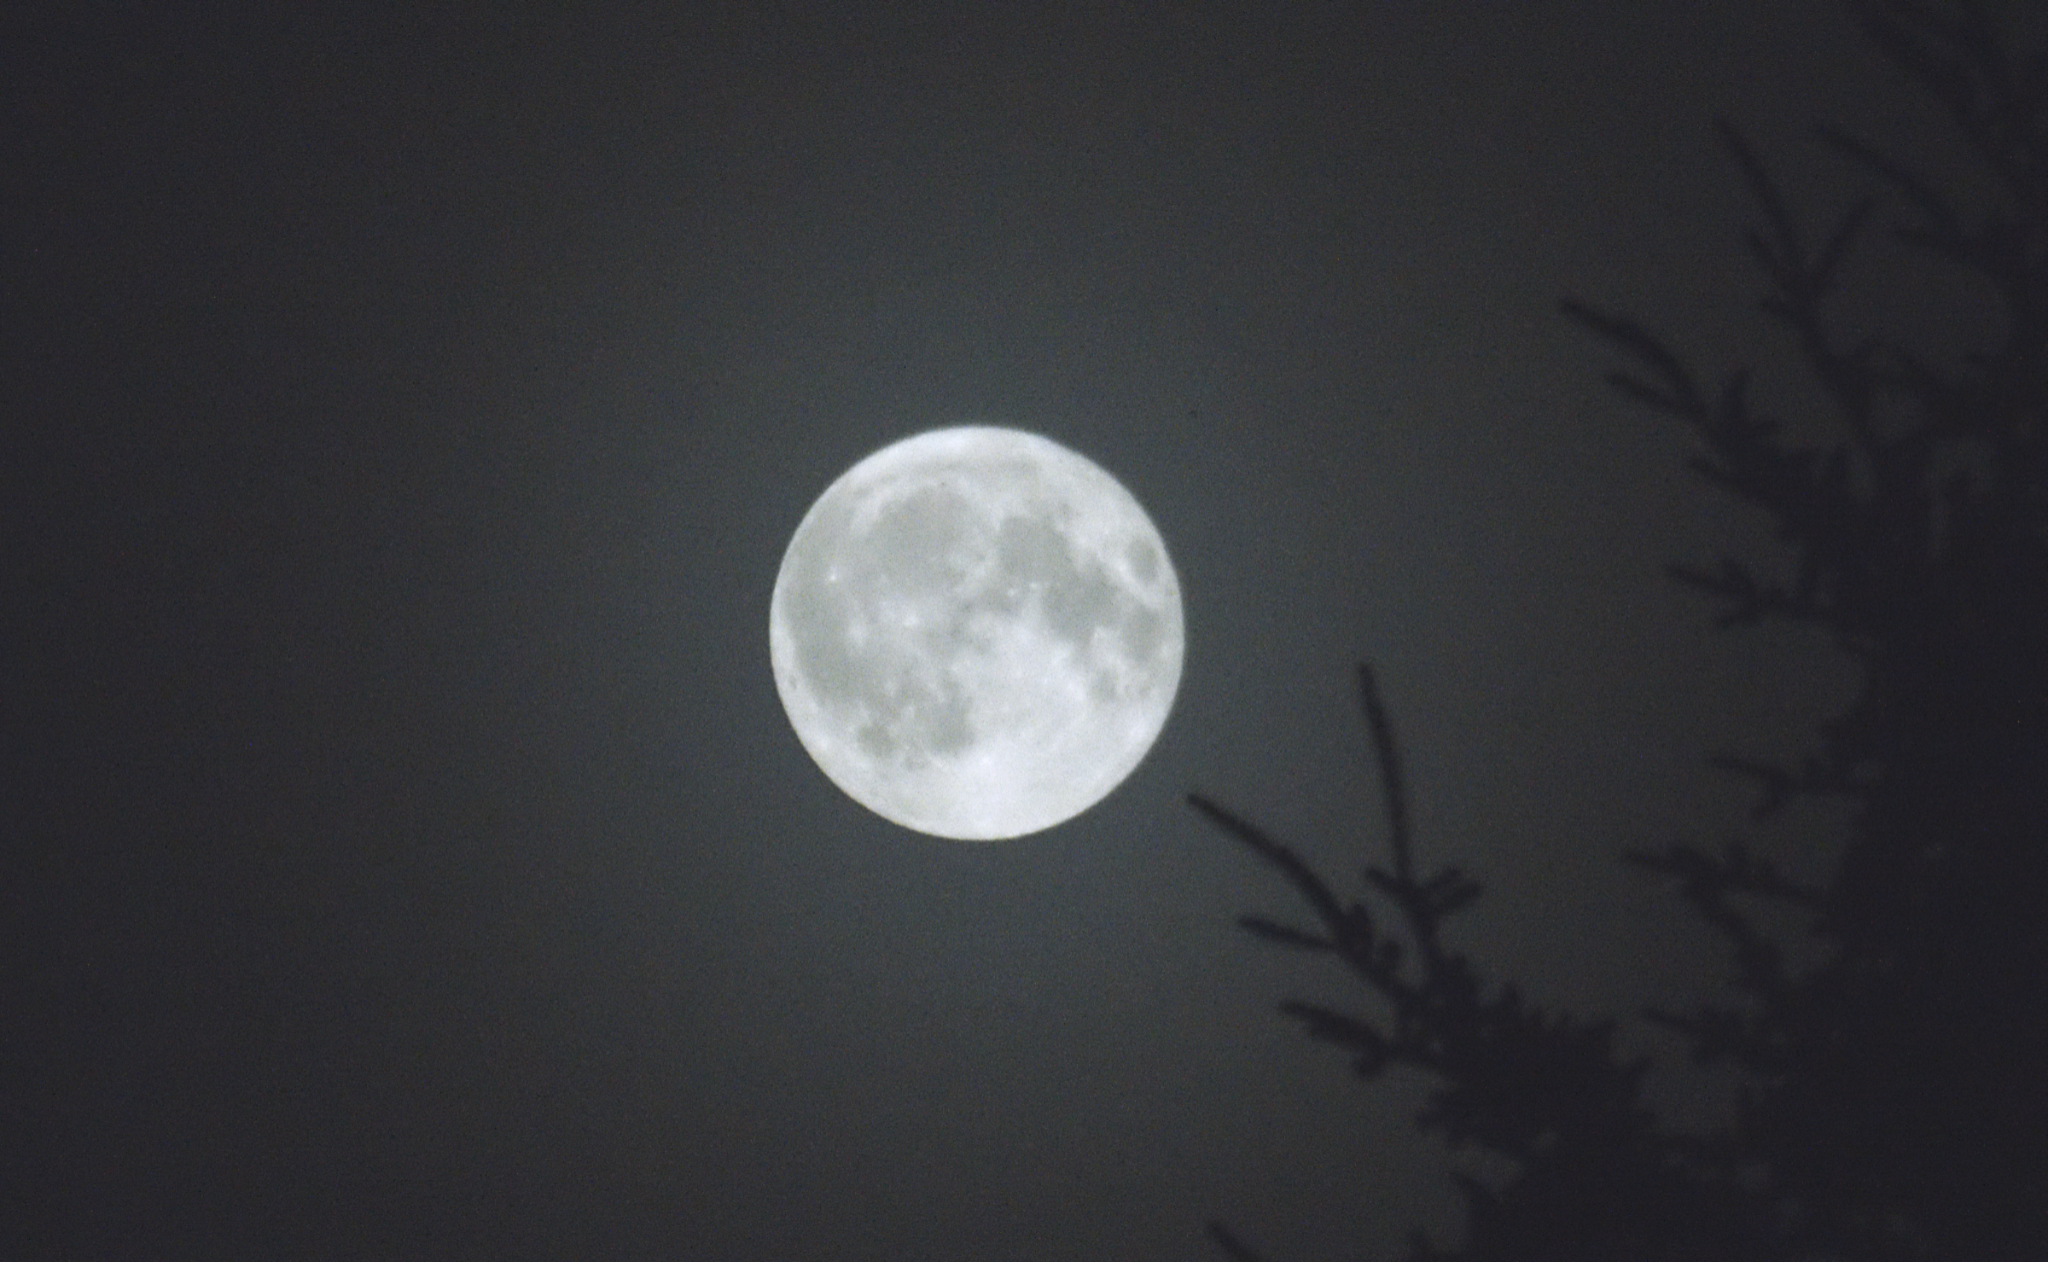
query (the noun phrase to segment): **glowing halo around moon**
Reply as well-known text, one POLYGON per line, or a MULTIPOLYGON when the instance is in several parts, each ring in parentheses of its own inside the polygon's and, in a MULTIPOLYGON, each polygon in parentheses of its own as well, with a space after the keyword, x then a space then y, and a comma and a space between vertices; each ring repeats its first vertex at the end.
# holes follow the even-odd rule
POLYGON ((1044 437, 1012 429, 966 425, 914 435, 865 457, 830 486, 805 515, 785 551, 770 606, 770 655, 782 703, 804 748, 837 787, 877 814, 919 832, 958 840, 997 840, 1039 832, 1082 813, 1113 791, 1140 762, 1163 728, 1178 687, 1185 647, 1179 582, 1158 532, 1132 495, 1098 465, 1044 437))

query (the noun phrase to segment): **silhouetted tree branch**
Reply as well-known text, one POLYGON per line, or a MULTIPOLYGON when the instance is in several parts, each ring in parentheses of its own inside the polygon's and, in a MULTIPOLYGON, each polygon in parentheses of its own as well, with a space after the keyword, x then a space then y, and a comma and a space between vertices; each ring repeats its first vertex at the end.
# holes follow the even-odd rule
MULTIPOLYGON (((1618 1056, 1613 1020, 1585 1021, 1529 1005, 1512 984, 1489 987, 1465 957, 1443 946, 1442 925, 1478 897, 1480 887, 1451 865, 1419 878, 1407 840, 1399 755, 1370 667, 1359 667, 1359 692, 1382 772, 1394 871, 1369 866, 1365 880, 1398 913, 1401 935, 1379 928, 1363 900, 1345 901, 1286 844, 1197 793, 1188 798, 1197 810, 1286 876, 1321 923, 1321 933, 1247 916, 1240 923, 1265 940, 1339 956, 1380 1000, 1387 1014, 1379 1020, 1292 999, 1279 1006, 1312 1036, 1344 1049, 1360 1077, 1372 1078, 1397 1065, 1424 1071, 1437 1082, 1417 1122, 1457 1147, 1476 1147, 1516 1161, 1523 1176, 1503 1189, 1460 1175, 1478 1248, 1507 1248, 1510 1242, 1545 1250, 1529 1256, 1611 1256, 1616 1242, 1660 1248, 1688 1240, 1726 1240, 1732 1250, 1754 1228, 1687 1187, 1712 1178, 1705 1169, 1713 1154, 1691 1141, 1663 1134, 1639 1096, 1645 1061, 1618 1056), (1558 1193, 1567 1184, 1577 1191, 1569 1201, 1558 1193)), ((1410 1249, 1413 1258, 1447 1257, 1418 1236, 1410 1249)), ((1229 1250, 1245 1249, 1219 1225, 1211 1234, 1229 1250)))
POLYGON ((1219 1221, 1212 1220, 1206 1224, 1206 1231, 1211 1240, 1216 1243, 1233 1262, 1263 1262, 1262 1257, 1241 1242, 1219 1221))
MULTIPOLYGON (((1381 1010, 1364 1016, 1291 1000, 1281 1010, 1316 1038, 1343 1047, 1362 1077, 1404 1065, 1434 1080, 1420 1126, 1508 1159, 1513 1173, 1498 1185, 1460 1174, 1469 1232, 1455 1254, 1415 1238, 1410 1258, 1934 1259, 2048 1257, 2048 1096, 2037 1083, 2048 1056, 2048 790, 2048 54, 2008 55, 1985 3, 1847 0, 1875 47, 1945 110, 1993 193, 1968 206, 1904 163, 1840 131, 1821 140, 1879 186, 1814 238, 1801 223, 1753 146, 1726 122, 1717 131, 1761 218, 1743 240, 1766 285, 1760 304, 1821 388, 1825 413, 1796 431, 1835 436, 1799 443, 1753 403, 1744 369, 1709 388, 1643 323, 1572 300, 1562 310, 1620 352, 1630 367, 1607 378, 1624 397, 1683 422, 1702 446, 1694 470, 1771 521, 1791 563, 1776 577, 1733 557, 1668 573, 1715 600, 1724 627, 1779 620, 1820 629, 1859 669, 1855 700, 1819 729, 1819 747, 1789 766, 1723 752, 1711 764, 1759 784, 1759 821, 1806 796, 1845 798, 1852 811, 1834 872, 1818 884, 1792 880, 1746 845, 1628 852, 1627 861, 1666 880, 1731 949, 1734 1001, 1646 1015, 1688 1038, 1695 1060, 1733 1064, 1745 1085, 1730 1125, 1705 1139, 1670 1133, 1640 1102, 1641 1062, 1618 1057, 1613 1023, 1545 1013, 1444 945, 1443 924, 1480 892, 1454 867, 1417 877, 1397 747, 1370 670, 1360 668, 1360 695, 1385 794, 1391 869, 1368 868, 1368 891, 1396 914, 1383 928, 1364 899, 1344 900, 1287 846, 1200 795, 1192 805, 1290 880, 1320 925, 1313 930, 1248 916, 1240 923, 1265 941, 1343 958, 1381 1010), (1833 313, 1842 272, 1862 254, 1890 201, 1905 213, 1888 238, 1974 282, 1998 318, 1994 340, 1949 363, 1884 334, 1843 339, 1833 313), (1797 972, 1754 913, 1769 904, 1804 923, 1817 962, 1797 972)), ((1255 1256, 1218 1224, 1210 1235, 1236 1259, 1255 1256)))

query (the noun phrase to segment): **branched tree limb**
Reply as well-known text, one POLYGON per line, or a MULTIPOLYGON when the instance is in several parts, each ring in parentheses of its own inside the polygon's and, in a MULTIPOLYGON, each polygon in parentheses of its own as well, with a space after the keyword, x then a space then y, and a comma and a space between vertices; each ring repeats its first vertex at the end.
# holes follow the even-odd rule
MULTIPOLYGON (((1321 923, 1321 934, 1252 916, 1239 921, 1249 932, 1274 944, 1342 957, 1391 1014, 1384 1022, 1293 999, 1279 1006, 1314 1038, 1344 1049, 1356 1074, 1370 1079, 1397 1065, 1423 1071, 1436 1081, 1417 1122, 1456 1147, 1474 1146, 1509 1158, 1531 1174, 1506 1190, 1468 1181, 1467 1196, 1483 1241, 1535 1240, 1570 1254, 1638 1227, 1641 1202, 1658 1204, 1656 1232, 1666 1235, 1706 1230, 1672 1180, 1694 1150, 1661 1134, 1639 1097, 1644 1062, 1619 1056, 1613 1021, 1585 1021, 1533 1007, 1512 984, 1489 988, 1467 960, 1442 945, 1442 923, 1480 895, 1479 885, 1448 865, 1426 878, 1417 878, 1393 729, 1369 668, 1360 668, 1360 695, 1386 792, 1392 870, 1369 866, 1366 882, 1395 908, 1415 956, 1409 965, 1399 941, 1378 928, 1364 901, 1346 902, 1288 846, 1206 797, 1190 795, 1194 808, 1286 877, 1321 923), (1569 1222, 1546 1220, 1540 1170, 1573 1180, 1580 1193, 1598 1185, 1598 1208, 1569 1222), (1634 1188, 1639 1200, 1615 1199, 1615 1188, 1634 1188)), ((1210 1234, 1233 1258, 1249 1256, 1219 1223, 1210 1234)), ((1418 1236, 1410 1255, 1416 1259, 1445 1257, 1418 1236)))
MULTIPOLYGON (((1360 669, 1360 694, 1386 797, 1390 868, 1368 867, 1363 898, 1343 899, 1288 847, 1200 796, 1194 806, 1291 881, 1321 927, 1303 930, 1255 915, 1239 922, 1264 942, 1343 958, 1386 1011, 1375 1018, 1291 1000, 1282 1010, 1370 1076, 1401 1065, 1431 1079, 1423 1128, 1507 1159, 1514 1173, 1497 1182, 1462 1175, 1469 1238, 1454 1252, 1414 1239, 1411 1260, 1545 1258, 1915 1262, 1950 1257, 2048 1257, 2048 1108, 2038 1084, 2048 1053, 2048 929, 2048 581, 2048 52, 2010 56, 1983 0, 1844 0, 1877 49, 1947 112, 1992 193, 1982 206, 1945 193, 1932 178, 1844 133, 1821 136, 1877 189, 1812 238, 1751 143, 1724 122, 1719 135, 1760 216, 1742 240, 1765 280, 1761 304, 1821 389, 1828 442, 1801 446, 1754 400, 1742 369, 1709 386, 1644 322, 1568 299, 1562 310, 1620 353, 1624 367, 1607 378, 1623 396, 1683 423, 1700 447, 1692 468, 1720 490, 1768 517, 1790 560, 1780 576, 1735 559, 1669 568, 1671 577, 1710 596, 1724 627, 1776 620, 1823 630, 1860 671, 1856 699, 1819 728, 1817 748, 1788 765, 1727 753, 1709 762, 1759 786, 1758 820, 1817 795, 1847 799, 1850 823, 1834 874, 1818 886, 1795 881, 1743 845, 1629 853, 1629 862, 1674 881, 1687 904, 1731 950, 1736 1001, 1647 1015, 1688 1038, 1694 1060, 1732 1064, 1744 1086, 1730 1125, 1703 1137, 1665 1130, 1640 1103, 1642 1064, 1617 1053, 1613 1023, 1545 1013, 1443 945, 1442 926, 1480 891, 1454 868, 1418 875, 1397 748, 1370 670, 1360 669), (1829 312, 1845 268, 1865 261, 1878 216, 1898 212, 1891 240, 1951 270, 1994 304, 1991 344, 1945 358, 1877 334, 1846 341, 1829 312), (1797 972, 1756 919, 1762 903, 1796 911, 1813 927, 1814 963, 1797 972)), ((1254 1256, 1218 1225, 1210 1234, 1238 1262, 1254 1256)))

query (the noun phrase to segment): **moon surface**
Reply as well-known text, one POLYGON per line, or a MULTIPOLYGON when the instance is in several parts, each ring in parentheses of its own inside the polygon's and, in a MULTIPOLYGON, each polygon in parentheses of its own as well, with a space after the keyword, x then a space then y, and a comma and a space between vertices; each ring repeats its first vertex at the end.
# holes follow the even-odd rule
POLYGON ((954 840, 995 840, 1035 833, 1074 817, 1104 798, 1136 767, 1162 730, 1178 687, 1185 645, 1180 589, 1162 539, 1136 500, 1101 467, 1045 437, 1004 427, 964 426, 914 434, 863 459, 825 490, 798 526, 782 560, 769 611, 771 659, 781 700, 800 741, 828 778, 863 806, 909 829, 954 840))

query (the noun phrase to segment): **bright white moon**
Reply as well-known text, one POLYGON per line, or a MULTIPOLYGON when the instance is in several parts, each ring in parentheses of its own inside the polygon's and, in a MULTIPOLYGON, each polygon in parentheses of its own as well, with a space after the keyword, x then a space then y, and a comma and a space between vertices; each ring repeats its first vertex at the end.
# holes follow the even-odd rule
POLYGON ((831 485, 803 518, 783 557, 770 608, 770 649, 781 700, 802 744, 829 778, 862 805, 906 827, 948 839, 995 840, 1037 832, 1076 816, 1109 794, 1137 765, 1161 731, 1177 690, 1183 659, 1183 617, 1178 582, 1162 540, 1135 498, 1099 466, 1044 437, 1011 429, 969 426, 917 434, 866 457, 831 485))

